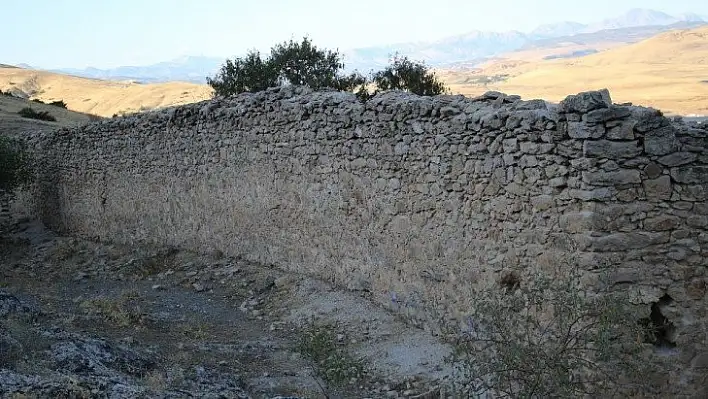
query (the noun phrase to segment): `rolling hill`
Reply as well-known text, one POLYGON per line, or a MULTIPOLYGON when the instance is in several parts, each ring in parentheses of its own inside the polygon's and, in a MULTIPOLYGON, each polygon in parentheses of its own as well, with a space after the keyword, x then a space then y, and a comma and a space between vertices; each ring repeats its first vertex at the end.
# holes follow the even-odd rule
POLYGON ((102 118, 72 111, 59 107, 46 104, 42 104, 7 95, 0 95, 0 135, 15 135, 30 131, 49 131, 61 127, 81 125, 102 118), (48 121, 24 118, 17 113, 27 106, 37 112, 47 112, 57 120, 55 121, 48 121))
POLYGON ((124 82, 92 79, 29 69, 10 67, 0 67, 0 91, 10 92, 19 97, 31 99, 38 99, 45 102, 63 100, 72 111, 108 117, 115 114, 128 113, 149 109, 191 103, 211 97, 212 89, 206 85, 183 82, 174 82, 147 84, 140 84, 128 81, 124 82))
POLYGON ((533 56, 526 52, 526 58, 507 54, 505 58, 492 61, 475 70, 440 70, 439 74, 451 87, 454 92, 469 95, 476 95, 487 90, 496 90, 520 95, 526 98, 543 98, 550 101, 557 101, 574 92, 607 87, 616 102, 629 102, 659 108, 668 113, 687 115, 708 115, 708 26, 695 29, 670 31, 633 44, 613 48, 583 57, 570 59, 544 59, 537 53, 533 56))

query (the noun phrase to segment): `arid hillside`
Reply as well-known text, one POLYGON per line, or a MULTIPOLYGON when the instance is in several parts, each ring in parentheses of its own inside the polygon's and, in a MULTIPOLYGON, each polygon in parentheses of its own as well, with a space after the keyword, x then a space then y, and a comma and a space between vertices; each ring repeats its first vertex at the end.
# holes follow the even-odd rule
POLYGON ((504 58, 488 63, 477 70, 459 71, 439 71, 440 76, 451 86, 453 92, 468 95, 477 95, 490 89, 520 95, 525 98, 541 98, 551 101, 559 101, 569 93, 592 89, 609 88, 615 102, 628 102, 658 108, 669 114, 694 115, 708 115, 708 26, 698 29, 667 32, 634 44, 613 48, 580 58, 544 60, 538 54, 510 53, 504 58))
POLYGON ((107 117, 117 114, 128 113, 161 107, 185 104, 200 101, 210 97, 212 90, 209 86, 182 82, 174 82, 155 84, 140 84, 132 82, 121 82, 91 79, 34 70, 10 67, 0 67, 0 90, 31 99, 38 99, 45 102, 63 100, 70 110, 107 117))
POLYGON ((7 95, 0 95, 0 135, 5 134, 14 135, 21 134, 26 131, 51 130, 60 127, 81 125, 101 118, 96 116, 77 112, 65 109, 61 107, 52 105, 39 103, 7 95), (33 118, 22 117, 19 112, 25 108, 29 108, 38 113, 45 112, 56 120, 52 121, 41 120, 33 118))

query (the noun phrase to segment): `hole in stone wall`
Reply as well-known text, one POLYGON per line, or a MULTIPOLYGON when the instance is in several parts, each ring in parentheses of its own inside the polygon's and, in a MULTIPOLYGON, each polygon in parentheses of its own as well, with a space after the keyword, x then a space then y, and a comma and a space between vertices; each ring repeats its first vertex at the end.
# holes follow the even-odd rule
POLYGON ((664 294, 658 301, 652 304, 650 316, 639 321, 643 326, 648 328, 648 332, 645 337, 645 341, 653 344, 656 348, 663 349, 671 349, 676 347, 675 338, 676 340, 676 329, 674 324, 662 313, 667 307, 673 303, 673 299, 668 294, 664 294))
POLYGON ((520 278, 516 272, 511 271, 503 274, 499 282, 502 287, 508 291, 512 291, 518 288, 520 284, 520 278))

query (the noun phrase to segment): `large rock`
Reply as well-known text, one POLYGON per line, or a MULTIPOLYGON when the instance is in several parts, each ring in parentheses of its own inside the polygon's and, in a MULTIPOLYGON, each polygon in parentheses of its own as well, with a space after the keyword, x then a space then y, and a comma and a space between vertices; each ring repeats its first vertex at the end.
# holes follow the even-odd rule
POLYGON ((610 108, 604 108, 596 109, 587 113, 583 116, 583 120, 589 123, 602 123, 613 120, 622 119, 627 117, 631 115, 631 111, 628 107, 610 106, 610 108))
POLYGON ((648 131, 669 125, 669 120, 663 116, 661 112, 658 110, 651 108, 633 107, 631 110, 632 118, 637 120, 634 126, 634 130, 641 133, 648 132, 648 131))
POLYGON ((596 140, 598 141, 585 140, 583 148, 584 157, 597 158, 606 158, 613 159, 632 158, 637 156, 642 153, 642 148, 637 141, 622 142, 618 142, 606 140, 596 140))
POLYGON ((616 121, 611 121, 606 124, 607 129, 606 138, 614 140, 632 140, 635 138, 634 131, 634 126, 636 125, 636 121, 630 120, 625 120, 621 121, 615 120, 616 121))
POLYGON ((676 152, 663 156, 656 161, 661 164, 669 167, 673 167, 692 163, 698 158, 697 154, 689 152, 676 152))
POLYGON ((641 183, 641 176, 640 171, 628 169, 620 169, 615 171, 582 172, 582 176, 583 182, 594 185, 603 186, 608 186, 632 184, 637 184, 641 183))
POLYGON ((34 316, 40 314, 39 309, 32 305, 28 304, 6 291, 0 289, 0 319, 12 316, 22 316, 20 317, 34 316))
POLYGON ((672 153, 678 150, 679 144, 676 137, 676 132, 674 128, 670 126, 665 126, 663 127, 646 132, 644 139, 644 151, 650 155, 664 155, 672 153))
POLYGON ((610 94, 607 89, 601 89, 603 90, 582 92, 575 95, 568 96, 558 104, 558 112, 568 113, 572 112, 583 113, 604 108, 609 108, 612 104, 610 94))
POLYGON ((590 242, 590 248, 597 252, 609 252, 626 251, 632 249, 642 249, 654 245, 667 243, 671 236, 667 233, 655 233, 632 232, 628 233, 617 233, 599 237, 591 237, 590 242))
POLYGON ((670 200, 672 192, 672 186, 671 179, 668 175, 664 175, 654 179, 648 179, 643 182, 645 193, 648 199, 653 200, 670 200))
POLYGON ((676 181, 680 183, 689 184, 699 184, 708 185, 708 166, 690 166, 673 168, 671 171, 671 177, 676 181))
POLYGON ((602 125, 591 125, 584 122, 580 122, 568 121, 566 127, 567 125, 567 133, 569 137, 577 139, 585 139, 589 138, 593 139, 600 138, 605 134, 605 127, 602 125))

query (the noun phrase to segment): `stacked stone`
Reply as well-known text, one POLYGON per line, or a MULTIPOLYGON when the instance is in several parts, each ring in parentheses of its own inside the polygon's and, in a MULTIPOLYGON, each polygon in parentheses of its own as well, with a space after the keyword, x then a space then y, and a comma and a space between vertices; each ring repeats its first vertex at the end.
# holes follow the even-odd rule
POLYGON ((680 347, 693 348, 684 365, 704 351, 707 336, 705 258, 708 253, 708 133, 697 126, 670 121, 655 109, 613 104, 607 89, 570 96, 557 105, 491 91, 473 99, 460 96, 421 97, 399 91, 381 94, 362 104, 353 94, 333 91, 315 92, 299 87, 284 87, 105 121, 34 138, 46 165, 39 212, 74 234, 126 242, 147 242, 223 252, 308 273, 345 285, 373 292, 376 300, 410 316, 412 321, 435 328, 440 318, 454 320, 469 307, 469 284, 497 280, 505 270, 532 270, 549 252, 570 255, 588 269, 603 268, 616 271, 616 282, 640 285, 647 308, 668 296, 683 310, 665 314, 680 332, 674 340, 680 347))

